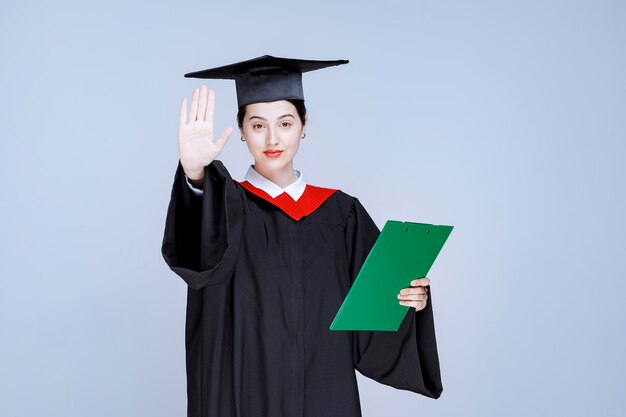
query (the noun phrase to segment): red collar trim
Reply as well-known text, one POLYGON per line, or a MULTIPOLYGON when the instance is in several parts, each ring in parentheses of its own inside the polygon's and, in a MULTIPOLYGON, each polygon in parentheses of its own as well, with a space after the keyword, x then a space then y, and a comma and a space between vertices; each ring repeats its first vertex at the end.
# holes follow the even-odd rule
POLYGON ((280 209, 293 219, 298 221, 303 217, 312 213, 318 208, 333 194, 340 190, 314 186, 306 184, 305 189, 300 198, 296 202, 288 193, 284 192, 273 198, 267 193, 244 180, 238 183, 249 192, 267 201, 280 209))

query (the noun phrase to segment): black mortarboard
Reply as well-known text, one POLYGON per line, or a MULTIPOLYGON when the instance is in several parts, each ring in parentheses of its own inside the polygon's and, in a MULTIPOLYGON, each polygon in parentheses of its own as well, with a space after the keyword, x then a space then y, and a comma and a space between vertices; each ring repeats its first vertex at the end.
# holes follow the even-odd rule
POLYGON ((304 99, 302 83, 302 73, 348 63, 348 60, 306 60, 275 57, 267 55, 228 65, 185 74, 186 78, 235 79, 238 107, 257 102, 266 102, 285 99, 304 99))

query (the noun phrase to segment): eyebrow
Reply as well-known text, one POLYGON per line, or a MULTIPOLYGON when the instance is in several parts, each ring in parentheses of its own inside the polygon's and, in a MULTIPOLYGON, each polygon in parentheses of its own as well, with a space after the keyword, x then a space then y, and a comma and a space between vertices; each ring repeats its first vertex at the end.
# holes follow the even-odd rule
MULTIPOLYGON (((296 118, 291 114, 285 114, 281 116, 278 118, 280 119, 284 117, 289 117, 296 118)), ((258 116, 254 115, 256 116, 252 116, 248 119, 250 120, 254 118, 257 118, 266 121, 266 119, 262 117, 258 116)))

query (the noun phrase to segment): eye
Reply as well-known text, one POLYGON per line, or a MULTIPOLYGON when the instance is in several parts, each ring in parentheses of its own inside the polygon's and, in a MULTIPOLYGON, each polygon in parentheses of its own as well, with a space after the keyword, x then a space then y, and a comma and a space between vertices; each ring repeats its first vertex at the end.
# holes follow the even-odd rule
POLYGON ((291 126, 291 123, 287 121, 283 121, 281 124, 282 127, 287 127, 291 126))
POLYGON ((253 124, 253 128, 256 129, 260 129, 264 126, 260 123, 255 123, 257 124, 253 124))

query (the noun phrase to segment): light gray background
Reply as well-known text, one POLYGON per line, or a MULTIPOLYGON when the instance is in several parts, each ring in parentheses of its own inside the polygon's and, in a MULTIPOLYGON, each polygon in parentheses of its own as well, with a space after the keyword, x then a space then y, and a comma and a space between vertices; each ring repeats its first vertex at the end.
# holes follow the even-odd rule
MULTIPOLYGON (((304 75, 304 86, 311 124, 295 162, 312 184, 339 188, 360 198, 379 226, 390 218, 457 226, 431 273, 444 392, 436 401, 358 377, 364 416, 623 416, 626 412, 625 202, 626 74, 626 3, 618 1, 446 1, 258 2, 120 1, 1 2, 0 9, 1 236, 0 249, 0 416, 181 416, 185 414, 184 324, 186 286, 164 263, 160 249, 166 211, 177 161, 176 128, 180 101, 202 82, 183 78, 184 73, 267 54, 314 59, 349 59, 351 64, 304 75)), ((216 130, 235 125, 236 104, 233 82, 209 81, 217 97, 216 130)), ((235 179, 241 179, 252 158, 234 133, 221 157, 235 179)))

